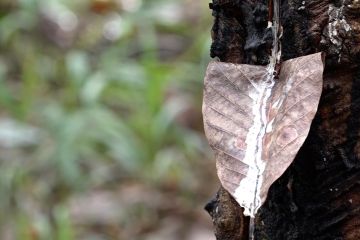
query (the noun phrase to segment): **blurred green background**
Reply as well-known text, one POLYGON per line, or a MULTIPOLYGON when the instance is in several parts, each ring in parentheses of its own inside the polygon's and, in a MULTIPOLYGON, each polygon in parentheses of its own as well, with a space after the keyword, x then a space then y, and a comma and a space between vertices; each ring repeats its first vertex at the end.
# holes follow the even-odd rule
POLYGON ((210 31, 212 20, 207 1, 179 0, 0 0, 0 240, 61 240, 84 239, 88 240, 129 239, 160 240, 164 239, 207 240, 213 239, 210 219, 201 208, 217 189, 214 161, 203 134, 201 114, 202 81, 206 65, 209 61, 210 31))

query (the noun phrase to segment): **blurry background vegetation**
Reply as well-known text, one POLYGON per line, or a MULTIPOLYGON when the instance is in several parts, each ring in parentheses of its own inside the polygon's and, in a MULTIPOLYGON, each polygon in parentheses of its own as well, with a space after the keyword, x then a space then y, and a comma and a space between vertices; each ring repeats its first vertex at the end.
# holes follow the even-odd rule
POLYGON ((0 240, 11 240, 134 239, 157 240, 168 239, 213 240, 210 220, 202 209, 217 187, 211 153, 203 136, 201 114, 202 80, 207 62, 210 42, 210 28, 212 20, 207 1, 181 0, 0 0, 0 240))

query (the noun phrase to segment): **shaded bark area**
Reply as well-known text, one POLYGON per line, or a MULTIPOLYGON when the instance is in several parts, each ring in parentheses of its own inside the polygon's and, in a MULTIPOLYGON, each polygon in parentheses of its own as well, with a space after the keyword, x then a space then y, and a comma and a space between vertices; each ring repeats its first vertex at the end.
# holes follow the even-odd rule
MULTIPOLYGON (((283 28, 282 44, 282 61, 293 58, 321 51, 326 52, 326 66, 324 74, 324 84, 318 112, 314 120, 308 137, 293 163, 283 176, 274 183, 269 192, 267 200, 256 216, 255 239, 337 239, 356 240, 360 239, 360 39, 360 2, 353 0, 341 0, 337 1, 323 0, 304 1, 298 0, 282 0, 281 5, 281 24, 283 28)), ((210 5, 215 19, 212 31, 213 42, 210 55, 226 62, 256 64, 267 64, 273 37, 266 27, 271 14, 269 1, 237 0, 214 0, 210 5)), ((248 239, 248 218, 243 216, 241 206, 221 187, 214 199, 206 207, 214 222, 217 240, 239 240, 248 239)))

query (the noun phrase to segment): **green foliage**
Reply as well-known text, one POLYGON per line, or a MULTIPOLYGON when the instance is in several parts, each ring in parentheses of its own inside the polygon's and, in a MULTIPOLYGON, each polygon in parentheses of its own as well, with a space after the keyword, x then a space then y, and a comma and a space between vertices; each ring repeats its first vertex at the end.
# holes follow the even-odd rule
MULTIPOLYGON (((74 194, 98 187, 103 188, 126 181, 139 181, 158 186, 174 184, 184 191, 190 191, 196 176, 193 170, 200 159, 208 158, 206 144, 199 128, 191 126, 192 112, 198 113, 195 125, 201 126, 200 116, 203 72, 208 59, 210 19, 202 17, 209 14, 204 2, 195 16, 186 16, 186 7, 191 8, 195 4, 178 0, 168 1, 124 1, 17 0, 0 0, 0 119, 8 119, 17 124, 11 134, 20 134, 19 140, 11 146, 0 146, 0 231, 12 224, 19 239, 75 239, 76 232, 69 217, 69 211, 66 206, 67 200, 74 194), (130 2, 143 3, 138 6, 131 6, 130 2), (99 8, 106 2, 104 9, 99 8)), ((0 123, 0 132, 5 128, 0 123)))

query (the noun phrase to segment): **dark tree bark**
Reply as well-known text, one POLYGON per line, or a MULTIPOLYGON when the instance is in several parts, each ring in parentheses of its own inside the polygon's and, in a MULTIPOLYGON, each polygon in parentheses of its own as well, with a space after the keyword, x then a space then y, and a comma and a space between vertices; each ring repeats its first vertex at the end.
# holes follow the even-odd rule
MULTIPOLYGON (((318 112, 314 120, 308 137, 290 168, 274 183, 269 192, 267 200, 255 218, 255 239, 269 239, 274 240, 293 239, 330 239, 360 240, 360 2, 356 0, 313 0, 309 1, 295 0, 282 0, 280 10, 283 35, 281 41, 283 61, 289 59, 322 51, 326 54, 323 91, 318 112)), ((263 65, 268 63, 268 57, 273 37, 266 28, 268 19, 272 19, 271 0, 214 0, 210 5, 215 19, 212 31, 213 42, 210 55, 226 62, 256 64, 263 65)), ((225 189, 221 188, 215 196, 205 207, 213 219, 217 240, 241 240, 248 239, 249 218, 243 216, 241 208, 225 189)))

